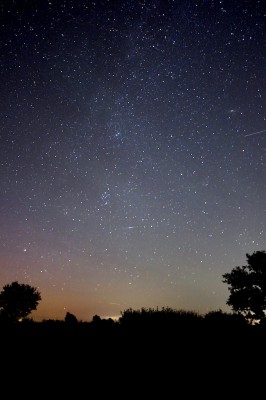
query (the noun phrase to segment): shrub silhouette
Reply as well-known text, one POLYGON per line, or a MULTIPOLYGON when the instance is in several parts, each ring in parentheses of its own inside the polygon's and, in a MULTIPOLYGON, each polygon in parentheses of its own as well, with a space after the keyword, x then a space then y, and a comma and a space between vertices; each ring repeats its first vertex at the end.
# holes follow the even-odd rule
POLYGON ((71 314, 72 313, 67 312, 65 318, 65 323, 69 325, 76 325, 78 322, 78 320, 75 315, 71 314))
POLYGON ((96 315, 93 316, 92 323, 95 325, 99 325, 102 321, 101 317, 96 314, 96 315))
POLYGON ((119 323, 122 325, 138 327, 151 327, 163 328, 167 326, 174 325, 181 327, 189 326, 200 321, 201 317, 197 313, 192 311, 176 310, 169 307, 163 307, 161 310, 152 308, 142 308, 137 310, 133 310, 132 308, 127 309, 121 313, 121 317, 119 319, 119 323))
POLYGON ((242 315, 234 313, 230 313, 224 312, 220 309, 219 310, 211 311, 206 314, 205 313, 204 320, 205 324, 209 327, 214 327, 219 329, 222 328, 242 328, 246 326, 246 320, 242 315))

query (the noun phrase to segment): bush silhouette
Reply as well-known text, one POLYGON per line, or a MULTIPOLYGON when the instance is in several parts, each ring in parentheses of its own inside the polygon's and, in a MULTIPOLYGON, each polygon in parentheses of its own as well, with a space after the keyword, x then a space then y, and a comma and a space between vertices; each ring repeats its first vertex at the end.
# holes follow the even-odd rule
POLYGON ((119 320, 120 324, 127 326, 140 327, 156 327, 162 329, 170 325, 174 326, 178 326, 179 328, 187 326, 187 327, 200 321, 201 317, 197 313, 192 311, 176 310, 169 307, 163 307, 161 310, 152 308, 142 308, 138 310, 134 310, 130 308, 122 312, 119 320))
POLYGON ((67 312, 65 318, 65 323, 69 325, 74 325, 78 323, 78 320, 75 315, 71 314, 72 313, 67 312))

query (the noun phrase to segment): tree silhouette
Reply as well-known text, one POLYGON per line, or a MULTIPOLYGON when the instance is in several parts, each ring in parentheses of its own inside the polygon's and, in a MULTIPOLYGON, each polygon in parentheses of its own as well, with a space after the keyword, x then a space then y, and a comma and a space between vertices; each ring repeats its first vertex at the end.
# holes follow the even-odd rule
POLYGON ((98 325, 102 322, 102 321, 101 317, 96 314, 96 315, 93 316, 92 323, 97 326, 98 325))
POLYGON ((74 315, 69 312, 67 312, 65 318, 65 323, 69 324, 70 325, 76 325, 78 322, 78 320, 75 315, 74 315))
POLYGON ((0 294, 0 310, 1 316, 10 320, 14 321, 18 321, 24 318, 37 308, 38 304, 41 299, 41 295, 37 289, 27 284, 21 284, 16 281, 9 284, 5 285, 2 290, 0 294))
POLYGON ((238 266, 232 269, 232 271, 223 275, 223 282, 228 284, 229 286, 230 295, 226 303, 231 306, 233 310, 244 315, 247 319, 252 321, 256 320, 260 320, 260 323, 265 318, 266 306, 266 255, 265 251, 257 251, 252 254, 246 254, 248 265, 240 267, 238 266))

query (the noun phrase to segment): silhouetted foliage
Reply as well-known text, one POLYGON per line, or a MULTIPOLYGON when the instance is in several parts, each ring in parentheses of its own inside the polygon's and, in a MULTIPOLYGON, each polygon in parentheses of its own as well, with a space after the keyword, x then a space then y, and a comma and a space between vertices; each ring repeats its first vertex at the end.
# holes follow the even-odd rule
POLYGON ((130 308, 122 312, 118 322, 123 325, 138 327, 136 326, 147 327, 154 327, 154 326, 163 328, 170 325, 188 326, 191 324, 198 322, 201 318, 196 312, 190 311, 179 310, 175 310, 169 307, 163 308, 161 310, 152 308, 142 308, 138 310, 134 310, 130 308))
POLYGON ((252 321, 257 320, 261 321, 265 318, 266 306, 266 255, 265 251, 257 251, 252 254, 246 254, 247 260, 247 265, 242 267, 238 266, 232 269, 232 272, 223 274, 223 282, 228 284, 229 286, 230 295, 227 304, 231 306, 233 310, 243 315, 248 320, 252 321))
POLYGON ((228 327, 233 328, 237 328, 237 327, 241 328, 245 326, 246 324, 246 319, 241 315, 240 314, 223 312, 222 310, 214 310, 216 311, 211 311, 207 313, 204 317, 204 321, 207 323, 208 327, 212 326, 213 327, 222 328, 226 328, 228 327))
POLYGON ((98 325, 102 322, 100 321, 102 321, 100 316, 96 315, 94 315, 92 321, 93 324, 98 325))
POLYGON ((78 323, 78 320, 75 315, 71 314, 72 313, 67 312, 65 318, 65 323, 69 324, 70 325, 74 325, 78 323))
POLYGON ((38 304, 41 299, 41 295, 37 289, 27 284, 21 284, 16 281, 9 284, 5 285, 2 290, 0 294, 0 311, 2 320, 18 321, 23 319, 32 312, 30 311, 36 310, 38 304))

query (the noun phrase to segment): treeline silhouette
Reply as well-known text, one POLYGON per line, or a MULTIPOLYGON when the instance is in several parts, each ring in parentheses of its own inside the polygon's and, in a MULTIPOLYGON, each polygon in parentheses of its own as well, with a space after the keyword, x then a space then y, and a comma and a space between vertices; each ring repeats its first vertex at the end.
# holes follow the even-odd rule
MULTIPOLYGON (((222 310, 211 311, 205 314, 200 314, 193 311, 177 310, 166 306, 160 309, 156 308, 127 309, 122 312, 120 317, 117 321, 110 318, 104 319, 95 314, 91 322, 79 321, 76 316, 67 311, 64 320, 56 320, 50 319, 37 322, 30 318, 26 318, 20 322, 15 322, 4 318, 0 319, 1 341, 6 343, 12 341, 12 345, 20 352, 22 343, 28 343, 28 350, 33 343, 42 343, 42 348, 56 346, 58 350, 66 345, 68 349, 86 346, 89 342, 108 350, 115 345, 117 352, 130 343, 131 348, 139 349, 144 347, 148 348, 156 344, 157 350, 167 347, 176 348, 180 347, 180 341, 191 349, 202 345, 209 346, 213 344, 217 347, 228 349, 232 346, 239 347, 247 341, 253 340, 257 343, 261 340, 265 340, 266 330, 265 324, 251 325, 241 314, 223 312, 222 310)), ((92 345, 91 352, 95 351, 92 345)))
POLYGON ((265 343, 266 331, 264 325, 250 325, 242 315, 227 313, 220 310, 208 312, 204 315, 191 311, 177 310, 167 307, 161 309, 143 308, 135 310, 130 308, 122 312, 119 320, 103 319, 96 314, 90 322, 80 321, 68 311, 63 321, 50 319, 37 322, 27 317, 22 322, 0 321, 1 343, 1 364, 4 368, 4 374, 17 380, 23 377, 23 385, 29 379, 37 383, 43 390, 48 386, 52 391, 56 387, 60 395, 69 395, 69 391, 74 389, 76 397, 79 389, 84 390, 97 381, 97 394, 107 396, 113 385, 123 385, 122 398, 138 397, 140 393, 155 396, 158 390, 162 390, 164 394, 163 398, 170 398, 173 391, 184 391, 192 396, 212 391, 211 385, 220 385, 225 388, 228 380, 233 379, 232 383, 239 392, 237 376, 243 377, 248 372, 249 379, 259 373, 259 360, 266 356, 265 343), (207 388, 203 387, 205 378, 209 381, 207 388))

